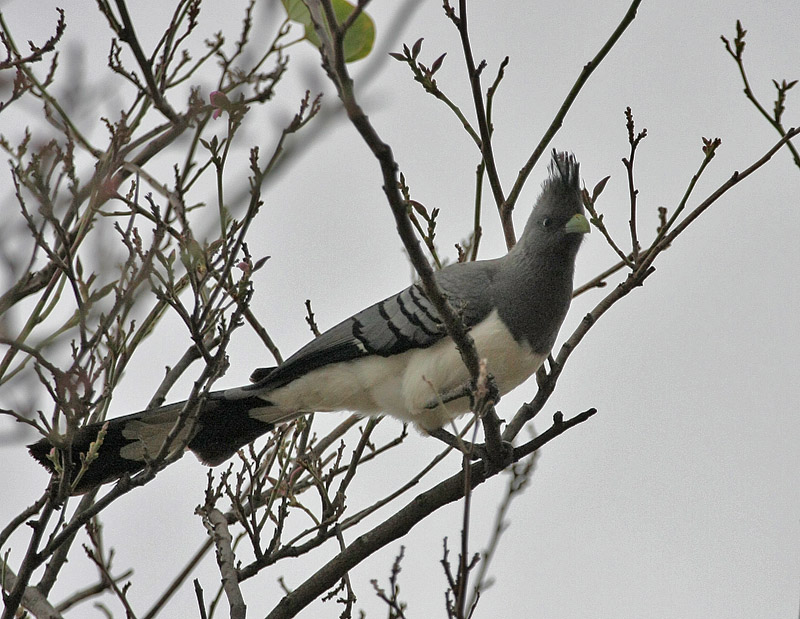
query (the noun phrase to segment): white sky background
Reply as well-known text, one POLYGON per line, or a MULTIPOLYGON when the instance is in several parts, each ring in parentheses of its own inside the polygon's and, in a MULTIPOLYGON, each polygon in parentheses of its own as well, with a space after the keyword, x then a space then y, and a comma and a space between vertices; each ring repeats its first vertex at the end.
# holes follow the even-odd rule
MULTIPOLYGON (((570 415, 596 406, 598 415, 544 447, 530 488, 514 503, 493 571, 497 581, 479 603, 477 617, 797 617, 800 594, 800 486, 797 351, 800 347, 797 221, 800 174, 786 151, 715 204, 659 261, 654 276, 605 315, 574 354, 536 428, 543 430, 555 409, 570 415)), ((722 138, 722 146, 690 202, 695 205, 735 171, 749 166, 777 140, 777 135, 745 99, 735 65, 723 48, 718 35, 733 39, 737 17, 748 31, 745 57, 752 85, 769 109, 773 99, 772 79, 800 79, 800 4, 793 0, 774 2, 645 2, 637 18, 586 86, 551 146, 576 153, 587 187, 612 174, 599 205, 611 230, 624 242, 628 210, 625 172, 620 160, 628 151, 623 111, 627 105, 648 133, 637 154, 636 173, 643 230, 655 230, 657 206, 675 207, 702 159, 701 136, 722 138)), ((253 252, 273 256, 257 277, 254 309, 286 355, 310 339, 302 303, 310 297, 322 328, 408 285, 410 272, 381 189, 378 167, 352 128, 342 120, 321 134, 268 189, 251 241, 263 241, 253 252)), ((487 59, 486 86, 505 54, 512 58, 495 104, 495 152, 506 192, 585 63, 595 54, 627 9, 627 1, 601 3, 472 2, 470 20, 475 56, 487 59)), ((361 103, 381 136, 391 145, 417 201, 441 209, 438 240, 442 253, 454 259, 452 246, 469 232, 477 151, 452 114, 415 84, 406 66, 388 59, 368 86, 358 90, 359 76, 374 60, 351 65, 361 103)), ((105 512, 107 542, 116 544, 116 569, 136 568, 129 598, 142 613, 206 536, 194 507, 201 502, 206 472, 191 455, 105 512)), ((386 615, 368 583, 374 577, 387 587, 390 566, 402 543, 407 547, 399 585, 411 617, 444 617, 441 539, 449 536, 454 558, 462 511, 459 504, 443 510, 351 573, 359 601, 371 618, 386 615)), ((437 82, 465 111, 471 108, 457 34, 436 2, 421 3, 391 52, 424 36, 423 63, 449 52, 437 82)), ((311 45, 291 49, 292 64, 274 103, 254 110, 247 144, 261 144, 264 153, 306 89, 325 88, 325 106, 337 106, 311 45)), ((188 343, 166 328, 140 352, 111 408, 117 416, 145 406, 162 373, 188 343)), ((414 434, 379 468, 362 471, 349 502, 356 506, 406 479, 441 448, 438 442, 414 434)), ((47 479, 18 442, 2 449, 0 521, 5 523, 38 496, 47 479)), ((108 48, 108 29, 91 2, 67 3, 66 49, 82 49, 89 82, 103 71, 108 48)), ((278 599, 277 575, 295 587, 323 557, 319 554, 258 576, 243 585, 251 617, 263 616, 278 599)), ((18 41, 49 37, 56 19, 53 2, 3 2, 3 12, 18 41)), ((273 360, 243 328, 230 348, 231 368, 219 387, 243 383, 252 368, 273 360)), ((471 548, 478 552, 488 538, 495 506, 505 486, 505 477, 476 490, 471 548)), ((196 39, 221 29, 235 39, 244 7, 208 2, 196 39)), ((578 254, 577 285, 616 261, 596 230, 578 254)), ((159 2, 130 2, 146 51, 152 46, 170 12, 159 2)), ((486 184, 482 258, 496 257, 505 250, 486 184)), ((559 338, 559 345, 606 291, 598 290, 577 298, 559 338)), ((546 173, 544 158, 534 171, 515 213, 519 231, 546 173)), ((377 23, 379 51, 396 7, 411 4, 375 1, 369 11, 377 23)), ((531 380, 500 402, 498 413, 507 419, 536 392, 531 380)), ((164 616, 197 617, 193 591, 186 585, 164 616)), ((209 596, 219 579, 211 554, 196 573, 209 596)), ((786 126, 800 123, 800 90, 790 91, 786 126)), ((301 617, 336 617, 341 610, 330 603, 308 608, 301 617)), ((67 574, 89 564, 76 546, 67 574)), ((65 579, 51 597, 57 601, 78 585, 65 579)), ((9 561, 15 566, 25 549, 18 537, 9 561)), ((102 613, 85 604, 73 616, 100 617, 102 613)), ((3 115, 0 131, 13 134, 12 116, 3 115)), ((454 456, 441 471, 450 475, 460 465, 454 456)), ((150 171, 170 180, 169 163, 150 171)), ((116 114, 117 101, 93 116, 116 114)), ((197 77, 207 96, 211 78, 197 77)), ((243 181, 229 168, 230 182, 243 181)), ((16 208, 5 199, 4 214, 16 208)))

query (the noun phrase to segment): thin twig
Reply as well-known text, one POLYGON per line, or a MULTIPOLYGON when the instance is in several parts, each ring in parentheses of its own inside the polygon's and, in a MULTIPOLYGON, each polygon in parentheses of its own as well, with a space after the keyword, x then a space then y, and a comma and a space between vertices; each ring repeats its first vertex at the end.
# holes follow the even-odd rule
POLYGON ((594 288, 601 288, 607 285, 606 279, 629 264, 632 256, 628 255, 626 260, 621 260, 580 286, 574 289, 572 299, 594 288))
MULTIPOLYGON (((736 62, 744 87, 744 93, 747 98, 767 121, 783 138, 787 132, 780 121, 782 100, 787 90, 796 84, 796 80, 788 85, 785 81, 781 86, 776 80, 774 83, 778 91, 778 99, 776 103, 776 111, 774 115, 769 113, 760 102, 751 88, 743 62, 743 54, 745 47, 745 37, 746 32, 738 19, 736 25, 736 35, 733 46, 725 36, 720 37, 727 51, 736 62)), ((790 141, 785 144, 790 151, 796 165, 800 168, 800 152, 790 141)))
POLYGON ((149 90, 149 94, 155 106, 173 123, 182 124, 183 120, 172 108, 164 98, 160 89, 156 83, 152 70, 152 65, 145 56, 138 39, 124 0, 116 0, 116 5, 121 17, 123 28, 118 31, 119 39, 127 43, 135 57, 149 90))
POLYGON ((589 330, 609 308, 635 288, 642 285, 645 279, 654 272, 653 262, 660 253, 666 250, 683 231, 698 217, 723 195, 733 187, 764 165, 791 139, 800 134, 800 127, 790 130, 758 160, 742 172, 734 172, 731 177, 672 228, 670 232, 655 242, 647 252, 641 256, 639 263, 633 271, 589 312, 561 348, 545 381, 541 383, 534 399, 522 407, 506 427, 503 433, 503 439, 510 442, 515 438, 524 425, 541 410, 555 387, 559 375, 572 352, 589 330))
POLYGON ((618 26, 594 58, 585 65, 550 125, 526 163, 519 172, 517 179, 506 199, 508 209, 513 209, 525 183, 533 168, 544 152, 546 152, 552 139, 561 127, 565 118, 573 103, 591 75, 615 45, 625 31, 635 18, 641 0, 633 0, 626 13, 618 26))
POLYGON ((634 177, 635 154, 638 146, 647 134, 646 128, 634 136, 634 125, 633 116, 630 106, 625 111, 630 149, 628 158, 623 158, 623 163, 626 169, 627 175, 630 204, 630 212, 629 225, 631 244, 631 260, 634 265, 638 262, 640 247, 638 238, 637 219, 637 201, 638 191, 635 186, 634 177))
MULTIPOLYGON (((343 573, 350 570, 379 549, 407 534, 415 526, 440 508, 463 498, 464 492, 464 472, 463 470, 418 496, 383 522, 353 541, 350 545, 282 599, 266 619, 290 619, 337 582, 343 573)), ((514 450, 511 457, 515 462, 527 456, 569 429, 589 419, 597 411, 590 409, 567 420, 557 419, 550 428, 539 436, 514 450)), ((473 489, 501 471, 489 472, 483 462, 471 464, 470 484, 473 489)))
MULTIPOLYGON (((447 0, 444 5, 446 14, 456 26, 461 40, 463 53, 466 65, 481 140, 480 145, 486 172, 499 213, 507 247, 509 251, 516 243, 516 237, 511 216, 513 207, 508 204, 505 198, 495 161, 491 139, 491 130, 484 102, 480 78, 481 73, 485 65, 485 60, 476 67, 469 35, 466 0, 459 0, 459 12, 457 16, 447 0)), ((498 76, 502 77, 502 69, 498 76)))

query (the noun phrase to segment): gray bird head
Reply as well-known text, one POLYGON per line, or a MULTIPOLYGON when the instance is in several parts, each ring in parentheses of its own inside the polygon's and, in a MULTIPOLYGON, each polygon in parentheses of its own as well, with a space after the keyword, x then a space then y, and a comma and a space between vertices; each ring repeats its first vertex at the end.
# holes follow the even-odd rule
POLYGON ((584 234, 590 231, 589 224, 583 213, 578 164, 571 154, 554 152, 549 169, 550 175, 545 182, 524 230, 517 243, 502 262, 497 277, 496 297, 500 316, 517 340, 525 340, 536 352, 547 353, 553 345, 559 329, 565 317, 571 300, 575 259, 584 234))
POLYGON ((558 152, 554 150, 549 168, 549 178, 543 182, 541 193, 537 200, 520 239, 520 243, 524 249, 538 253, 555 253, 568 257, 574 257, 585 233, 590 232, 590 225, 585 217, 581 196, 579 165, 574 156, 565 152, 558 152))

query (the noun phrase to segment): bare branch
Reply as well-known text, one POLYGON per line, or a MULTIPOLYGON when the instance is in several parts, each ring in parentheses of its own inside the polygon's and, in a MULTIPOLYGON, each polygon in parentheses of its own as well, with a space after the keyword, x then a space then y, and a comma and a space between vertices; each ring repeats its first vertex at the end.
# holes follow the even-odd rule
POLYGON ((552 139, 561 127, 569 110, 591 75, 615 45, 636 16, 641 0, 633 0, 626 13, 618 26, 594 58, 585 65, 553 120, 526 163, 519 172, 515 183, 506 199, 507 204, 503 208, 513 209, 520 194, 526 180, 536 163, 547 150, 552 139))
MULTIPOLYGON (((442 507, 463 498, 465 489, 465 471, 460 472, 417 496, 409 503, 383 522, 358 538, 303 583, 285 596, 266 619, 290 619, 337 582, 341 575, 350 570, 377 550, 407 534, 410 530, 428 516, 442 507)), ((512 457, 515 462, 532 453, 570 428, 590 418, 596 411, 592 409, 567 420, 558 418, 549 429, 536 438, 515 449, 512 457)), ((470 487, 474 488, 500 472, 489 472, 483 461, 470 465, 470 487)))
POLYGON ((230 619, 244 619, 246 615, 246 605, 239 586, 235 565, 235 557, 232 547, 232 539, 225 516, 216 508, 208 506, 201 508, 205 523, 217 551, 217 562, 222 578, 222 584, 230 606, 230 619))

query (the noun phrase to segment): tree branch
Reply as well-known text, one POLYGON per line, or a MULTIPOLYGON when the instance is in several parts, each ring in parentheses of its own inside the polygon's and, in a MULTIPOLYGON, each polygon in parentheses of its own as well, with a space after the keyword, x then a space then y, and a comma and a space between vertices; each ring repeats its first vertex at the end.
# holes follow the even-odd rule
MULTIPOLYGON (((465 327, 461 319, 449 303, 436 283, 433 269, 425 257, 410 221, 399 188, 398 167, 390 146, 383 141, 356 100, 353 84, 344 61, 342 46, 344 32, 336 24, 329 0, 308 0, 307 4, 314 21, 315 30, 321 42, 323 65, 336 87, 349 119, 378 161, 383 179, 383 188, 394 217, 399 236, 420 279, 426 295, 434 306, 457 347, 473 381, 477 384, 480 372, 480 363, 473 339, 465 327), (327 30, 321 19, 326 19, 327 30), (328 32, 333 33, 332 39, 328 32)), ((493 406, 489 406, 484 416, 489 428, 499 428, 499 421, 493 406)), ((499 444, 499 431, 496 436, 487 436, 487 444, 499 444)), ((485 402, 476 402, 476 411, 485 406, 485 402)))
POLYGON ((445 11, 456 26, 460 36, 465 61, 481 140, 480 145, 485 169, 500 216, 503 231, 508 251, 516 244, 516 237, 512 217, 513 205, 509 205, 505 198, 495 161, 491 140, 491 130, 483 97, 480 78, 485 62, 476 67, 469 36, 466 0, 459 0, 459 12, 458 16, 445 0, 445 11))
POLYGON ((506 198, 506 204, 502 208, 513 209, 520 194, 526 180, 536 163, 544 152, 548 149, 550 142, 562 125, 563 121, 572 105, 591 75, 615 45, 624 32, 635 18, 641 0, 633 0, 621 22, 594 58, 585 65, 558 112, 526 163, 518 174, 517 180, 506 198))
MULTIPOLYGON (((336 584, 342 575, 381 548, 405 535, 415 526, 440 508, 461 499, 465 491, 465 469, 418 496, 383 522, 358 538, 298 587, 284 597, 268 615, 266 619, 290 619, 327 590, 336 584)), ((557 415, 552 426, 541 435, 514 450, 512 458, 515 463, 538 449, 572 427, 590 418, 597 411, 590 409, 565 421, 557 415)), ((489 471, 485 463, 479 462, 469 465, 469 488, 473 489, 501 471, 489 471)))
POLYGON ((216 549, 217 561, 222 579, 222 585, 230 606, 230 619, 244 619, 246 615, 246 605, 240 589, 235 566, 236 561, 232 546, 232 539, 225 516, 217 508, 201 508, 205 523, 216 549))

